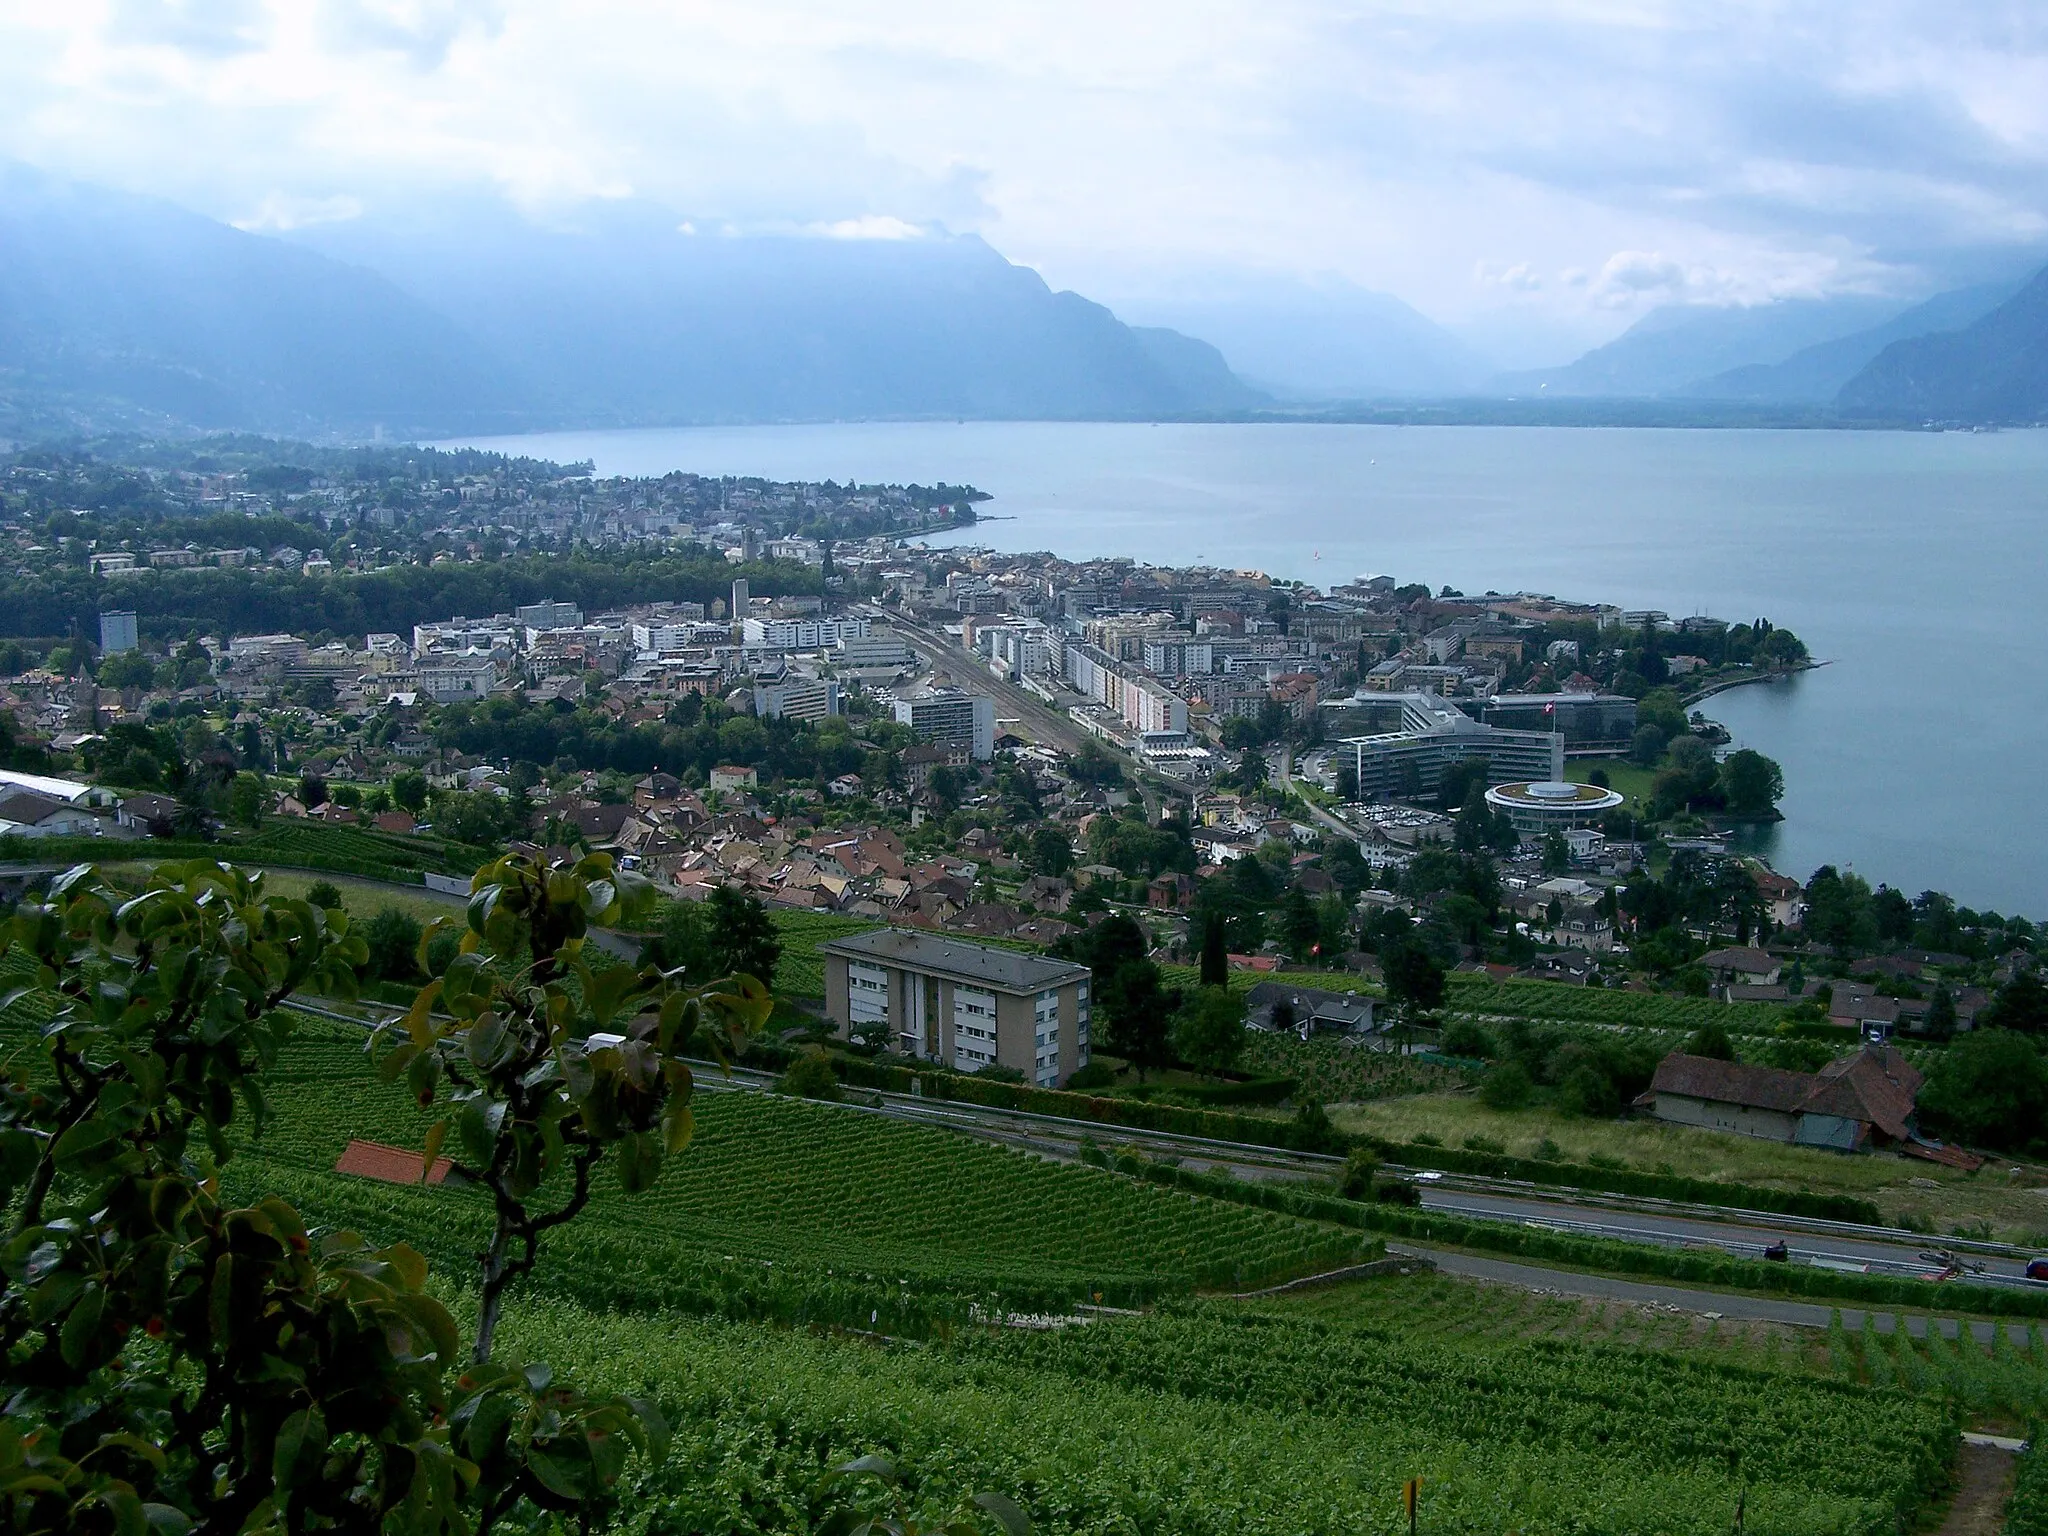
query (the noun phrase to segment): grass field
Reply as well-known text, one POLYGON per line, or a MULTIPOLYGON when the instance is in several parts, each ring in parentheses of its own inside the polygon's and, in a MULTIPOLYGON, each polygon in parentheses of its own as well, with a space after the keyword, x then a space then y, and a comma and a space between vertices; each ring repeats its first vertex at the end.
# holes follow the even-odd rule
POLYGON ((1639 1119, 1623 1121, 1586 1119, 1539 1107, 1510 1111, 1492 1110, 1471 1094, 1430 1094, 1344 1106, 1331 1113, 1340 1128, 1406 1142, 1428 1134, 1454 1148, 1473 1135, 1501 1142, 1512 1155, 1529 1156, 1548 1138, 1568 1162, 1613 1158, 1632 1168, 1742 1184, 1858 1195, 1875 1201, 1889 1219, 1911 1218, 1940 1233, 1986 1221, 2007 1241, 2048 1244, 2048 1169, 2003 1160, 1973 1174, 1885 1154, 1849 1155, 1639 1119))
POLYGON ((1645 814, 1653 795, 1657 770, 1619 759, 1578 759, 1567 762, 1565 776, 1568 781, 1582 783, 1590 782, 1592 773, 1597 770, 1604 773, 1610 787, 1624 796, 1630 810, 1638 815, 1645 814))

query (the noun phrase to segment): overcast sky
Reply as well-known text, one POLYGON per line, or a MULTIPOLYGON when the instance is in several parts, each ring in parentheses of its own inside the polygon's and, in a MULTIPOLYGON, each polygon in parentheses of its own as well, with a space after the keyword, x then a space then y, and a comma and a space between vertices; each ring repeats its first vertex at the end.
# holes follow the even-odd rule
POLYGON ((1449 323, 1609 334, 1657 301, 1738 302, 1849 290, 1919 292, 1985 254, 2048 239, 2048 4, 1491 3, 1337 4, 1306 0, 721 0, 98 0, 0 0, 0 152, 58 172, 160 194, 255 229, 361 216, 409 198, 498 192, 549 219, 587 199, 647 196, 699 230, 799 228, 874 239, 971 230, 1054 282, 1115 304, 1239 287, 1273 277, 1342 280, 1393 293, 1449 323))

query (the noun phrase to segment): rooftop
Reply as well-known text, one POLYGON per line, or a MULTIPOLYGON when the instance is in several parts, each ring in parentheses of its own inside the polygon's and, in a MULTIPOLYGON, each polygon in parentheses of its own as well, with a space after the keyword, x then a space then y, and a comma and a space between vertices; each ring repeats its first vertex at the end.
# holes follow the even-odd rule
POLYGON ((822 943, 821 952, 939 975, 1016 994, 1032 994, 1090 976, 1085 965, 903 929, 884 928, 822 943))

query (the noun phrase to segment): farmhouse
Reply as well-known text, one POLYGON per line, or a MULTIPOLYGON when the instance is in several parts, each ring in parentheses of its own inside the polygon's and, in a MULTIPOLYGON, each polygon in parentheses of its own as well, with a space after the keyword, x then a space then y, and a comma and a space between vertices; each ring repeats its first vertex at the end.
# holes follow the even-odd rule
POLYGON ((1661 1120, 1792 1143, 1845 1150, 1865 1150, 1874 1144, 1905 1142, 1914 1137, 1913 1115, 1922 1075, 1892 1047, 1872 1044, 1811 1074, 1723 1061, 1674 1051, 1660 1062, 1651 1086, 1635 1103, 1661 1120))

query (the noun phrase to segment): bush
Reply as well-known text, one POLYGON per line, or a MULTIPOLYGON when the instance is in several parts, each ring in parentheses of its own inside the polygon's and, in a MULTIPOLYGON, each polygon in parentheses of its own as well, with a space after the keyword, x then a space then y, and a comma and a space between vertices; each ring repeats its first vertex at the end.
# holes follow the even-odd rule
POLYGON ((1347 1199, 1362 1200, 1373 1197, 1374 1189, 1379 1160, 1371 1150, 1364 1146, 1354 1146, 1347 1155, 1346 1161, 1337 1181, 1338 1192, 1347 1199))
POLYGON ((370 953, 364 971, 373 979, 404 982, 418 977, 417 950, 423 935, 422 925, 408 913, 398 908, 387 906, 379 909, 365 926, 363 936, 370 953))
POLYGON ((1117 1079, 1116 1070, 1099 1060, 1092 1060, 1068 1077, 1065 1087, 1071 1091, 1084 1092, 1088 1090, 1112 1087, 1117 1079))
POLYGON ((1442 1033, 1439 1050, 1445 1056, 1477 1060, 1490 1060, 1495 1055, 1496 1047, 1493 1038, 1482 1026, 1470 1020, 1458 1019, 1447 1024, 1442 1033))
POLYGON ((342 896, 338 888, 330 882, 322 880, 314 883, 306 895, 310 904, 329 911, 341 909, 344 905, 342 896))
POLYGON ((787 1095, 819 1100, 837 1101, 841 1096, 841 1088, 829 1056, 823 1050, 811 1050, 800 1055, 789 1067, 778 1082, 776 1091, 787 1095))
POLYGON ((1377 1204, 1416 1207, 1421 1206, 1421 1192, 1417 1186, 1407 1181, 1398 1179, 1387 1179, 1377 1183, 1373 1190, 1373 1199, 1377 1204))
POLYGON ((1487 1072, 1480 1089, 1480 1099, 1491 1109, 1506 1111, 1522 1108, 1529 1103, 1533 1090, 1533 1084, 1528 1072, 1519 1062, 1509 1061, 1495 1065, 1487 1072))
POLYGON ((1504 1155, 1506 1150, 1505 1145, 1499 1140, 1481 1135, 1466 1136, 1462 1144, 1466 1150, 1491 1155, 1504 1155))

